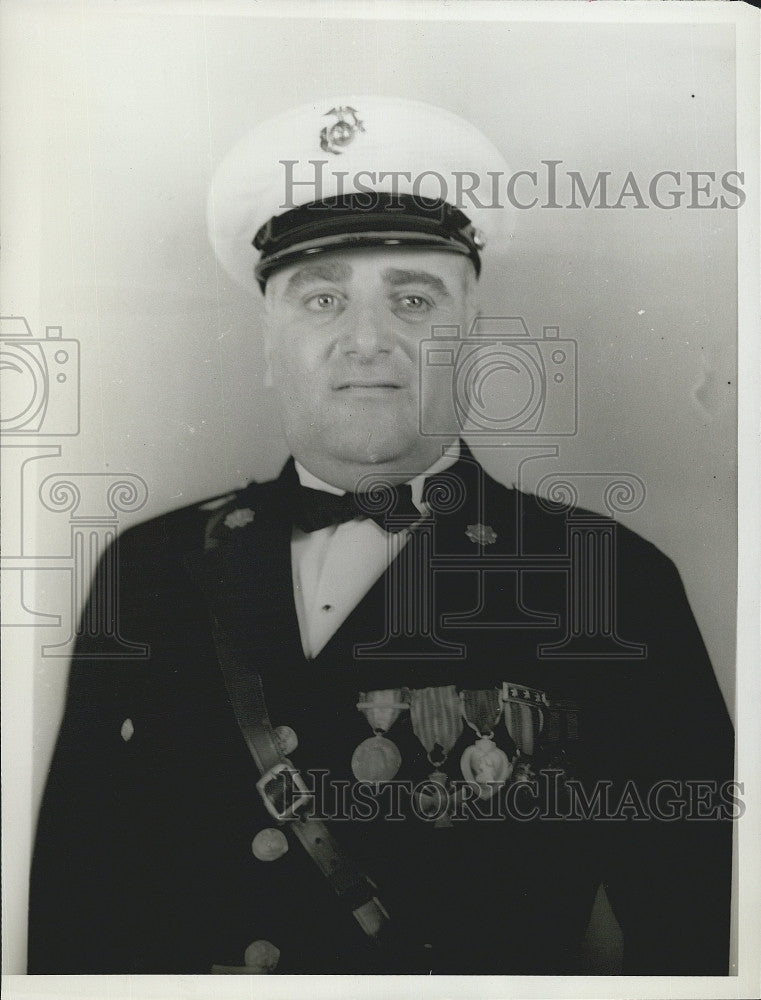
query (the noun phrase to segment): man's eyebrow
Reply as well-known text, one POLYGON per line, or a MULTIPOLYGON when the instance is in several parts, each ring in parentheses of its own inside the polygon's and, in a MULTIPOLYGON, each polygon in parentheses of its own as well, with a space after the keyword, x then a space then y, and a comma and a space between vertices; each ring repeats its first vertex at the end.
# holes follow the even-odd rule
POLYGON ((450 293, 444 281, 440 278, 428 272, 403 269, 392 268, 384 271, 383 276, 387 283, 394 287, 412 284, 425 286, 443 296, 450 297, 450 293))
POLYGON ((331 262, 316 260, 303 265, 293 272, 287 282, 286 291, 292 291, 316 281, 327 281, 338 282, 347 280, 351 275, 351 267, 346 263, 335 261, 331 262))

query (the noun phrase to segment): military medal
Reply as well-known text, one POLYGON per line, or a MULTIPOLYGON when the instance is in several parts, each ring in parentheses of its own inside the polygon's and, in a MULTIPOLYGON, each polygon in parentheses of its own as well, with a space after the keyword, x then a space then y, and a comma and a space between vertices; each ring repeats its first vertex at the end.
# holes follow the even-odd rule
POLYGON ((401 755, 395 744, 385 735, 399 716, 402 710, 409 708, 409 703, 403 700, 403 693, 400 689, 380 690, 382 691, 361 692, 357 707, 366 717, 375 735, 365 740, 356 747, 351 760, 352 772, 358 781, 374 783, 393 780, 401 765, 401 755))
POLYGON ((422 792, 417 797, 418 807, 421 813, 435 820, 434 827, 447 827, 452 825, 448 812, 450 796, 447 790, 448 778, 442 768, 463 729, 460 701, 454 686, 434 687, 412 691, 410 713, 413 731, 426 751, 428 759, 434 769, 427 782, 441 786, 442 792, 438 795, 429 795, 422 792))
POLYGON ((462 774, 466 780, 477 787, 480 800, 487 800, 493 796, 497 790, 503 786, 512 773, 512 766, 507 756, 494 742, 494 728, 498 722, 502 713, 501 689, 492 689, 485 691, 473 691, 465 690, 461 692, 462 714, 466 722, 475 732, 478 738, 475 744, 464 751, 460 762, 462 774))

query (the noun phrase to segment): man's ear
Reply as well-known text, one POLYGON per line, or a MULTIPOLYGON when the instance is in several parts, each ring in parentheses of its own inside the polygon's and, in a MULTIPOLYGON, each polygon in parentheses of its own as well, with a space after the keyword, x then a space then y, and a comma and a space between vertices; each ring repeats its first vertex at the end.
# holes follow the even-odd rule
POLYGON ((272 388, 274 384, 272 366, 272 332, 270 318, 269 304, 265 290, 261 298, 260 319, 263 336, 263 342, 265 366, 263 376, 263 384, 265 388, 272 388))
POLYGON ((272 353, 271 340, 268 334, 268 327, 265 322, 264 351, 264 357, 265 365, 263 375, 263 384, 265 388, 273 388, 274 382, 272 363, 272 353))
POLYGON ((481 290, 479 281, 471 262, 467 261, 467 270, 465 276, 465 290, 466 312, 468 317, 469 323, 468 329, 465 333, 466 337, 470 331, 478 318, 482 315, 481 294, 481 290))

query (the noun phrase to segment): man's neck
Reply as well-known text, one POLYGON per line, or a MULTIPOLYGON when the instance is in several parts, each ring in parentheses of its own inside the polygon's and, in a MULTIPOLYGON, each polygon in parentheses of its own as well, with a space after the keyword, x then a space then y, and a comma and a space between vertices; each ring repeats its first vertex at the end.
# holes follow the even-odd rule
POLYGON ((411 462, 407 465, 401 462, 361 465, 353 464, 347 469, 331 465, 325 470, 321 465, 310 460, 302 461, 294 456, 296 468, 302 485, 339 494, 346 492, 362 492, 368 489, 373 481, 376 485, 380 479, 394 485, 412 482, 417 479, 439 472, 453 464, 460 455, 460 441, 456 438, 446 445, 442 445, 439 451, 431 456, 428 462, 411 462))

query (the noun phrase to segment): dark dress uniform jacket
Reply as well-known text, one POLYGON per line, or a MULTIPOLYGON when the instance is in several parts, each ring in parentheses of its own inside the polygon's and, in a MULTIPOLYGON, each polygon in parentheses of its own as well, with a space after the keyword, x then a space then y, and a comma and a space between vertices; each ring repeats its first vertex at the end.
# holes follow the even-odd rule
MULTIPOLYGON (((685 797, 685 781, 725 782, 733 775, 733 736, 706 652, 673 564, 652 545, 618 525, 606 559, 615 572, 603 615, 608 635, 591 635, 586 648, 564 642, 583 610, 572 595, 569 524, 586 513, 556 508, 492 481, 466 451, 452 470, 464 489, 434 520, 427 554, 434 590, 432 625, 404 637, 388 627, 389 570, 376 583, 313 661, 303 656, 293 595, 290 546, 296 473, 291 460, 277 481, 250 485, 212 513, 194 505, 129 529, 117 542, 120 636, 150 647, 145 659, 97 658, 98 639, 81 631, 71 670, 66 708, 40 812, 31 879, 29 973, 206 973, 215 964, 241 966, 248 943, 265 939, 281 950, 277 973, 391 973, 545 974, 585 972, 578 956, 597 888, 603 883, 623 931, 626 974, 728 974, 731 823, 717 818, 711 792, 693 784, 704 819, 648 816, 648 791, 658 781, 671 781, 660 804, 685 797), (523 742, 523 760, 537 775, 535 801, 551 802, 536 815, 465 816, 443 829, 416 816, 402 801, 401 818, 329 819, 330 830, 376 886, 401 942, 391 953, 372 944, 286 825, 290 850, 274 862, 255 859, 250 842, 261 829, 275 826, 254 787, 259 775, 239 730, 218 663, 211 621, 235 630, 250 652, 250 668, 261 675, 272 724, 291 726, 300 742, 290 757, 303 774, 316 768, 350 784, 352 752, 372 732, 358 705, 360 691, 455 686, 457 690, 489 690, 508 684, 519 698, 546 696, 541 717, 528 705, 522 715, 535 730, 535 745, 500 721, 494 740, 512 760, 523 742), (624 799, 612 818, 568 818, 564 808, 570 779, 580 781, 589 800, 596 782, 606 782, 614 805, 624 799)), ((422 781, 433 770, 405 712, 389 733, 403 757, 397 780, 422 781)), ((476 735, 467 724, 441 769, 460 779, 459 760, 476 735)), ((421 560, 424 547, 407 544, 399 559, 421 560)))

